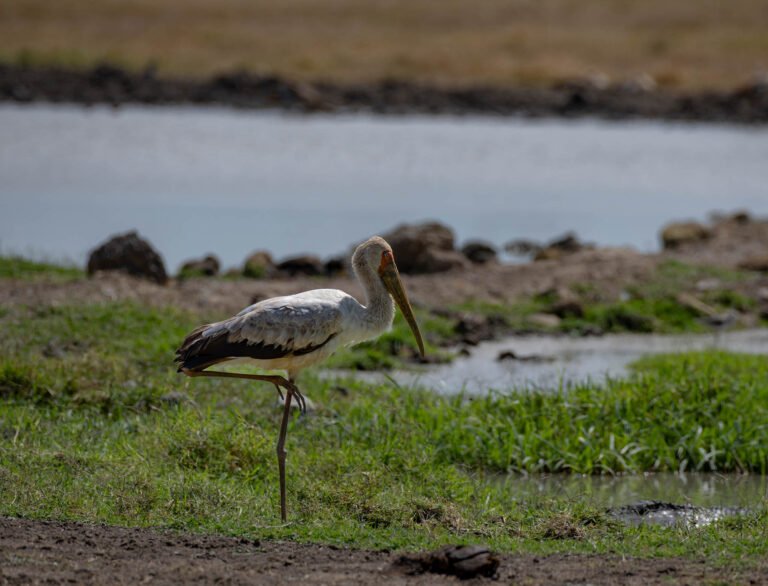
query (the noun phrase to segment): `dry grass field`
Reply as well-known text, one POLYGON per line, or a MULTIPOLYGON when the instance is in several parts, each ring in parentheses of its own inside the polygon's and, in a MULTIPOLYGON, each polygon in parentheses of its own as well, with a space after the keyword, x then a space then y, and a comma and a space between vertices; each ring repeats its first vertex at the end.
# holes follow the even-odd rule
POLYGON ((138 69, 154 62, 162 73, 199 76, 236 68, 277 73, 296 78, 349 82, 396 78, 454 85, 491 84, 541 85, 567 77, 604 74, 615 82, 649 72, 661 85, 684 89, 727 88, 749 81, 756 73, 768 71, 768 0, 753 0, 325 0, 10 0, 0 5, 0 59, 4 61, 81 67, 106 60, 138 69))

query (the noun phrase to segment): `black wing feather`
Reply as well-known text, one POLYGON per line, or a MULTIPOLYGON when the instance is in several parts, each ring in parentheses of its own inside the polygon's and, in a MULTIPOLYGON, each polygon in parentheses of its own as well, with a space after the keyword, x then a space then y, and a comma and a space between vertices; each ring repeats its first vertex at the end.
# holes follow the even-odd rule
POLYGON ((308 354, 320 348, 329 342, 336 334, 332 334, 321 343, 296 349, 290 344, 286 346, 271 345, 262 343, 251 344, 244 340, 236 342, 228 341, 228 334, 225 330, 218 335, 208 336, 203 336, 204 331, 211 326, 207 325, 198 328, 189 334, 177 351, 175 361, 179 363, 178 371, 190 370, 199 371, 218 363, 237 358, 251 358, 259 360, 266 360, 280 358, 292 355, 299 356, 308 354))

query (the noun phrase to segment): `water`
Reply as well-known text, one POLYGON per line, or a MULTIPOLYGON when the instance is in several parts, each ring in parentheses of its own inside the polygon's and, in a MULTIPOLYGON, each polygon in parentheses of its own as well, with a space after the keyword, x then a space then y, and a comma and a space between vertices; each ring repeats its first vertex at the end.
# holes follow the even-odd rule
POLYGON ((582 501, 600 508, 617 508, 627 504, 646 500, 663 501, 709 508, 722 507, 749 508, 768 499, 768 476, 763 475, 700 473, 683 474, 669 473, 647 473, 634 475, 604 476, 559 474, 539 475, 511 475, 501 478, 500 482, 509 492, 518 496, 521 501, 539 498, 552 498, 582 501))
MULTIPOLYGON (((449 364, 435 366, 424 370, 395 372, 388 375, 404 386, 416 385, 445 393, 453 393, 463 390, 470 393, 486 393, 488 389, 533 388, 552 390, 575 383, 587 381, 602 382, 607 377, 621 377, 628 373, 627 366, 641 357, 651 354, 699 350, 715 348, 737 352, 768 354, 768 328, 712 334, 661 335, 651 334, 606 335, 598 337, 536 336, 516 336, 497 341, 483 343, 472 349, 469 357, 459 357, 449 364), (497 360, 498 354, 509 350, 525 360, 497 360)), ((382 373, 364 373, 364 377, 380 380, 382 373)))
POLYGON ((744 512, 761 505, 768 499, 768 477, 761 475, 743 475, 650 473, 637 475, 612 476, 552 475, 534 475, 530 476, 512 475, 504 477, 499 480, 507 490, 524 501, 545 498, 554 498, 587 503, 598 508, 610 509, 613 515, 626 522, 634 524, 647 523, 670 525, 677 523, 704 525, 723 517, 744 512), (653 501, 659 504, 631 507, 626 505, 653 501))
POLYGON ((478 236, 499 244, 514 238, 548 239, 570 229, 601 245, 631 245, 642 250, 656 249, 658 228, 671 218, 703 218, 710 210, 747 208, 758 214, 768 214, 768 129, 668 123, 545 120, 481 117, 378 117, 367 115, 297 115, 217 109, 129 107, 21 106, 0 104, 0 244, 1 250, 84 262, 89 249, 113 233, 136 227, 160 249, 172 271, 186 258, 215 251, 227 266, 239 264, 252 249, 268 248, 278 256, 310 251, 324 256, 346 251, 351 244, 403 221, 437 219, 455 227, 459 240, 478 236))

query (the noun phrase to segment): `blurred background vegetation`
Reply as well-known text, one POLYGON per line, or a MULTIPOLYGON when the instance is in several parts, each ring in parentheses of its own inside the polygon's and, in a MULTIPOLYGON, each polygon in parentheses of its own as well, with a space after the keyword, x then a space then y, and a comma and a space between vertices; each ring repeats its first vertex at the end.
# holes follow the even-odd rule
POLYGON ((24 0, 4 3, 0 10, 0 58, 3 62, 88 67, 102 60, 140 70, 150 65, 167 74, 181 74, 195 77, 235 69, 279 74, 299 79, 363 82, 392 78, 454 85, 503 84, 541 85, 575 77, 590 77, 618 81, 649 75, 661 86, 692 90, 726 88, 745 83, 765 69, 768 52, 768 3, 762 0, 644 0, 483 0, 479 2, 408 0, 325 0, 133 0, 24 0))

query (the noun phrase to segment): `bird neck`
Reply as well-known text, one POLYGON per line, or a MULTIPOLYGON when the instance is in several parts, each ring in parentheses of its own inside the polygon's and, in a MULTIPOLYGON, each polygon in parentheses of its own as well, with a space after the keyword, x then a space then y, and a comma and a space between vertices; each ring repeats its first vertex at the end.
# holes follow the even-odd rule
POLYGON ((368 266, 362 263, 352 263, 355 273, 365 292, 365 306, 364 310, 366 321, 370 328, 378 332, 388 329, 391 325, 394 318, 395 309, 393 300, 378 274, 368 266))

